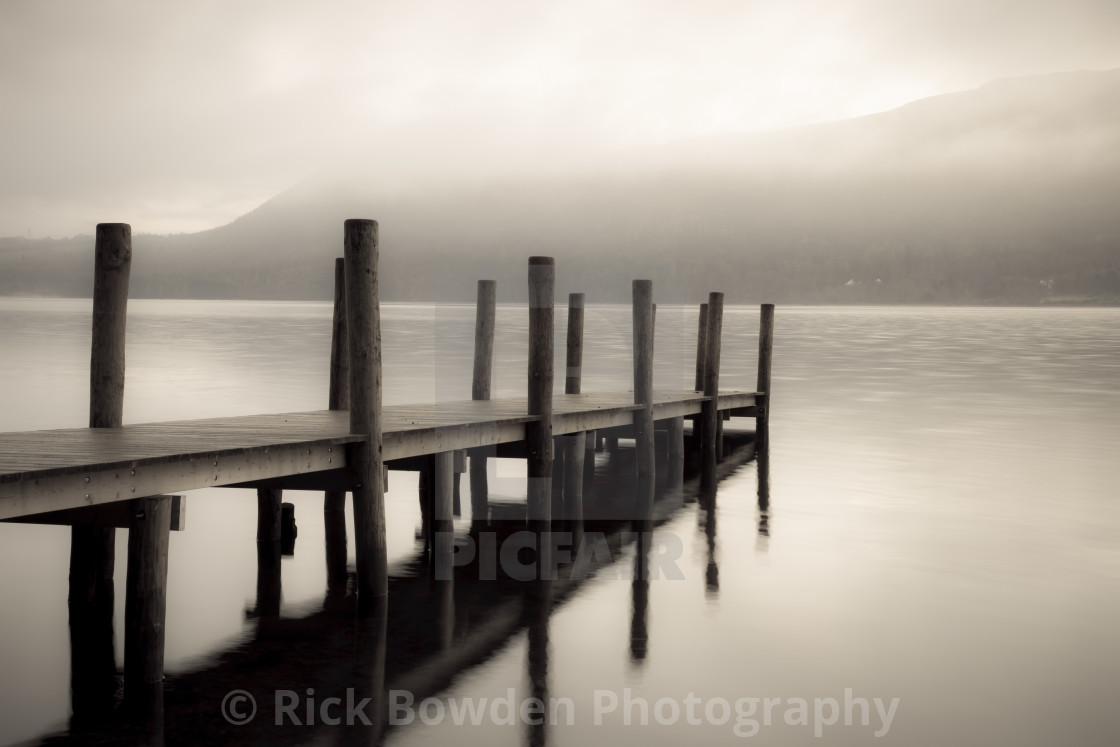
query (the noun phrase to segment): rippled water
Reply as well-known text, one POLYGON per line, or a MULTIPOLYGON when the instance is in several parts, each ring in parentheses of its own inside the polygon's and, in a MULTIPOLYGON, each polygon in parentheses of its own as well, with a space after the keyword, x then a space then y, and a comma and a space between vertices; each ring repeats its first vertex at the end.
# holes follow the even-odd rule
MULTIPOLYGON (((620 711, 593 724, 595 690, 682 702, 691 692, 701 698, 826 698, 901 698, 887 735, 873 739, 874 726, 824 726, 826 744, 1115 745, 1120 737, 1113 713, 1120 685, 1120 470, 1115 465, 1120 429, 1120 309, 862 308, 778 308, 775 346, 769 536, 760 535, 754 462, 721 483, 718 506, 718 591, 707 584, 709 546, 698 507, 686 506, 658 531, 681 539, 683 580, 650 583, 647 656, 631 656, 631 584, 598 578, 553 613, 548 626, 548 694, 574 700, 576 724, 545 730, 550 744, 731 742, 733 724, 624 725, 620 711)), ((323 408, 325 404, 330 310, 326 304, 138 300, 130 303, 125 422, 323 408)), ((67 529, 0 524, 0 743, 65 732, 68 714, 67 529)), ((171 536, 166 667, 170 678, 206 669, 215 654, 239 647, 252 628, 245 615, 255 598, 255 498, 248 491, 216 490, 191 493, 187 531, 171 536)), ((0 299, 0 431, 83 426, 87 415, 89 301, 0 299)), ((385 305, 383 316, 386 403, 469 398, 473 306, 385 305)), ((284 616, 297 617, 322 604, 325 574, 320 495, 291 493, 301 532, 295 556, 283 560, 284 616)), ((592 305, 587 312, 584 390, 628 388, 630 380, 629 308, 592 305)), ((527 637, 523 631, 450 683, 445 697, 528 696, 527 637)), ((691 388, 696 310, 658 306, 656 386, 691 388)), ((757 308, 728 308, 724 324, 723 386, 753 389, 757 308)), ((526 322, 524 308, 499 307, 494 396, 524 392, 526 322)), ((446 724, 401 726, 390 733, 389 744, 521 744, 539 732, 493 725, 457 729, 446 724)), ((393 473, 387 498, 390 556, 400 561, 414 553, 416 474, 393 473)), ((812 727, 784 723, 784 705, 750 742, 799 745, 812 739, 812 727)), ((124 532, 118 533, 117 630, 123 629, 124 532)), ((236 741, 236 731, 209 740, 236 741)))

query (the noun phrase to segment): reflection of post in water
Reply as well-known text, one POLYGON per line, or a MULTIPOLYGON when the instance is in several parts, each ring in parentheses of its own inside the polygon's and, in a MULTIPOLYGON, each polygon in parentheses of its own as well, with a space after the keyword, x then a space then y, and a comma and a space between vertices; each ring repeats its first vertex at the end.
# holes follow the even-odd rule
POLYGON ((549 661, 549 618, 551 610, 553 592, 551 581, 543 580, 531 583, 526 591, 525 620, 527 625, 528 647, 527 659, 530 696, 544 705, 544 713, 531 719, 538 722, 527 724, 526 743, 532 747, 538 747, 547 744, 547 736, 549 713, 548 665, 549 661))
POLYGON ((711 596, 717 595, 719 590, 719 571, 717 561, 717 514, 716 490, 713 484, 711 489, 701 491, 699 502, 700 513, 698 517, 703 528, 707 542, 706 593, 711 596))
POLYGON ((648 652, 649 557, 651 551, 653 522, 649 519, 635 523, 637 537, 635 543, 635 553, 632 586, 632 610, 630 632, 630 656, 633 663, 638 664, 644 661, 648 652))
POLYGON ((768 438, 760 438, 757 447, 757 467, 759 522, 758 529, 759 536, 768 538, 770 534, 768 510, 770 501, 769 486, 769 464, 770 460, 768 438))
POLYGON ((332 694, 345 703, 352 697, 353 702, 358 704, 365 698, 370 698, 369 703, 360 711, 370 722, 368 726, 359 718, 354 718, 344 726, 330 728, 330 742, 339 745, 361 745, 365 747, 382 744, 388 717, 386 682, 387 636, 388 628, 388 595, 368 596, 363 600, 359 597, 357 614, 355 618, 353 672, 345 681, 354 690, 351 697, 346 691, 332 694))

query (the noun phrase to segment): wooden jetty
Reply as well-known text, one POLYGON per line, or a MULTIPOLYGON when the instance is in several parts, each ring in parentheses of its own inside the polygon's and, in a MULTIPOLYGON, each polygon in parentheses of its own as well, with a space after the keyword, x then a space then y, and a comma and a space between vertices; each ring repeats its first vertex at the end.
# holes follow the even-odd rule
MULTIPOLYGON (((577 532, 584 516, 581 492, 586 455, 601 443, 612 449, 620 437, 635 439, 637 489, 630 518, 639 523, 652 521, 656 473, 683 471, 686 418, 691 420, 701 463, 700 482, 710 488, 716 483, 724 419, 733 415, 755 418, 758 444, 767 444, 773 306, 762 307, 757 392, 720 391, 719 376, 723 294, 713 292, 701 312, 698 335, 696 391, 666 391, 653 389, 653 289, 650 281, 634 281, 634 388, 625 392, 581 392, 583 294, 570 296, 564 394, 554 394, 553 338, 555 262, 546 256, 529 258, 529 362, 526 397, 490 399, 495 293, 494 281, 479 281, 472 399, 456 402, 382 407, 381 334, 378 294, 378 224, 370 219, 345 222, 344 258, 337 261, 329 410, 123 425, 124 335, 131 248, 131 232, 127 224, 100 224, 96 230, 90 428, 0 433, 0 521, 71 525, 70 591, 72 685, 75 717, 105 707, 104 661, 112 661, 113 532, 129 529, 125 635, 125 698, 143 712, 161 699, 168 532, 185 529, 185 498, 171 493, 210 487, 255 488, 258 492, 258 560, 262 568, 279 567, 283 490, 324 491, 329 588, 346 583, 345 494, 351 493, 356 557, 355 591, 364 608, 383 611, 390 578, 386 558, 384 493, 388 470, 420 470, 420 500, 432 557, 452 554, 458 478, 469 455, 472 517, 484 523, 487 514, 486 457, 520 457, 528 460, 526 518, 539 538, 563 523, 577 532), (665 460, 656 460, 659 433, 665 440, 665 460)), ((548 541, 536 545, 538 568, 548 567, 548 541)))

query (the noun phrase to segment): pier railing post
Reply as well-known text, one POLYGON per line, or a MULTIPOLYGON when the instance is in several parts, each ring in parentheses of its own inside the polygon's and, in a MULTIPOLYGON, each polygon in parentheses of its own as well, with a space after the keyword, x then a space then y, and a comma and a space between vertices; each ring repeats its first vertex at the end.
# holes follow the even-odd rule
MULTIPOLYGON (((570 521, 573 533, 581 534, 583 515, 583 492, 586 433, 581 432, 563 436, 564 449, 563 454, 564 473, 563 490, 564 519, 570 521)), ((566 360, 565 394, 581 394, 584 316, 585 297, 583 293, 570 293, 568 306, 566 360)))
MULTIPOLYGON (((329 409, 336 411, 348 410, 350 405, 349 361, 345 287, 345 258, 336 258, 334 269, 334 293, 329 382, 329 409)), ((345 589, 347 578, 347 544, 345 507, 346 491, 325 491, 323 508, 324 512, 325 545, 328 587, 329 591, 345 589)))
POLYGON ((656 473, 655 439, 652 410, 653 388, 654 323, 652 299, 652 280, 634 280, 632 284, 633 330, 634 404, 643 406, 634 412, 637 471, 638 501, 634 519, 646 519, 652 510, 654 480, 656 473))
POLYGON ((720 416, 718 409, 719 379, 723 303, 724 299, 723 293, 713 292, 709 295, 707 328, 704 395, 708 398, 702 405, 702 461, 701 480, 702 488, 714 488, 718 443, 718 420, 720 416))
POLYGON ((356 482, 353 496, 358 594, 367 598, 385 595, 388 590, 387 555, 385 533, 381 408, 382 404, 381 348, 378 289, 378 223, 372 219, 347 219, 344 226, 345 291, 350 372, 350 428, 353 433, 365 435, 367 440, 352 445, 349 460, 356 482))
POLYGON ((527 505, 527 517, 531 528, 541 533, 538 542, 537 568, 542 578, 549 572, 551 560, 549 551, 550 537, 553 448, 552 429, 552 396, 554 372, 553 352, 554 296, 555 268, 554 259, 550 257, 530 257, 528 271, 529 331, 528 388, 528 414, 536 419, 526 425, 528 486, 527 505))
MULTIPOLYGON (((479 280, 477 292, 474 361, 472 387, 472 399, 478 401, 490 400, 491 394, 493 349, 496 320, 496 280, 479 280)), ((469 473, 471 500, 472 528, 480 529, 487 524, 489 511, 488 490, 487 457, 476 451, 470 455, 469 473)))
MULTIPOLYGON (((76 720, 92 716, 112 702, 115 686, 113 619, 114 596, 113 577, 115 561, 115 528, 89 525, 74 525, 71 529, 71 547, 69 577, 69 622, 70 626, 72 705, 76 720)), ((130 225, 121 223, 103 223, 96 226, 90 375, 89 424, 90 428, 113 428, 122 426, 125 373, 125 343, 126 317, 132 246, 130 225)))

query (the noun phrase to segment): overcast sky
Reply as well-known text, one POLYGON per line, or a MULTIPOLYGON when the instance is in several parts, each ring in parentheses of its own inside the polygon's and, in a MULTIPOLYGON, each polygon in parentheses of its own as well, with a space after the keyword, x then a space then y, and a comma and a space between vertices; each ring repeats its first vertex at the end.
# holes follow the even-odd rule
POLYGON ((1120 68, 1120 1, 1107 0, 562 0, 259 1, 197 0, 180 3, 0 0, 0 235, 43 236, 90 232, 97 221, 129 221, 136 232, 195 231, 227 222, 351 151, 386 150, 425 173, 548 168, 550 164, 590 163, 600 152, 663 143, 699 135, 772 129, 881 111, 924 96, 976 87, 994 78, 1068 70, 1120 68))

